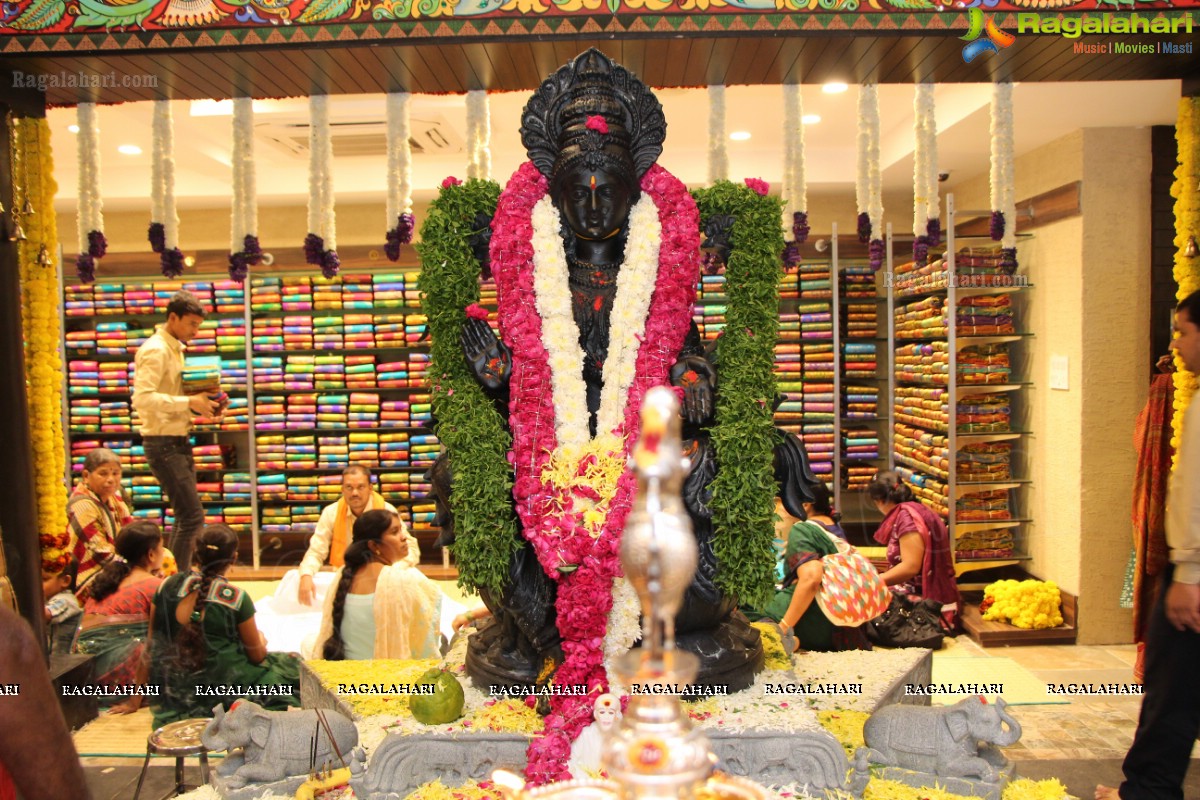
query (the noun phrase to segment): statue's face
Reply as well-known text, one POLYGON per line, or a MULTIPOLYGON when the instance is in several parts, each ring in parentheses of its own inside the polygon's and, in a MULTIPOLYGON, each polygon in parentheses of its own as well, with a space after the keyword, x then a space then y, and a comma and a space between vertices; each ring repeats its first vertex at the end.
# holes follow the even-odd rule
POLYGON ((618 173, 603 169, 588 169, 581 166, 565 178, 559 191, 558 205, 570 228, 579 237, 594 240, 602 240, 614 236, 624 225, 629 215, 634 190, 618 173))

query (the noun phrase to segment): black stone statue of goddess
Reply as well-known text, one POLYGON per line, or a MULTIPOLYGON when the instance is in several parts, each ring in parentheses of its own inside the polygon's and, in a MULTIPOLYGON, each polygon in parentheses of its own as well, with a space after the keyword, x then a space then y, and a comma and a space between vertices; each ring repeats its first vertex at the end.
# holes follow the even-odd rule
MULTIPOLYGON (((700 260, 699 215, 685 186, 657 164, 667 125, 658 99, 636 77, 593 48, 545 80, 523 111, 521 134, 530 160, 518 169, 502 193, 491 225, 490 264, 498 290, 499 339, 483 319, 467 319, 461 345, 475 377, 506 414, 513 439, 514 502, 526 544, 510 566, 510 583, 502 596, 483 595, 496 620, 471 638, 466 666, 474 681, 491 685, 553 681, 557 687, 585 686, 594 695, 609 688, 606 665, 636 642, 640 632, 638 599, 621 575, 617 549, 637 483, 626 462, 637 437, 642 398, 651 387, 667 384, 677 387, 694 450, 685 496, 700 547, 700 566, 676 622, 677 643, 702 657, 701 683, 727 685, 733 691, 750 684, 763 659, 758 635, 716 586, 706 488, 716 469, 703 429, 713 418, 715 376, 691 317, 700 260)), ((547 734, 531 747, 529 776, 545 780, 560 778, 562 749, 591 719, 592 698, 551 694, 547 734)))

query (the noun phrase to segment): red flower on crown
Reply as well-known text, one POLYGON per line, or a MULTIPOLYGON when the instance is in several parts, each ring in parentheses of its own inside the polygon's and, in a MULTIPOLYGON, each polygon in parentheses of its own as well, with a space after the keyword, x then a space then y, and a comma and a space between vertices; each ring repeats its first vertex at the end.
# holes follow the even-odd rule
POLYGON ((466 307, 465 312, 467 317, 474 319, 487 320, 489 317, 489 312, 477 303, 472 303, 466 307))
POLYGON ((605 118, 600 115, 592 115, 587 118, 586 125, 586 129, 594 130, 602 134, 609 134, 609 129, 608 124, 605 118))

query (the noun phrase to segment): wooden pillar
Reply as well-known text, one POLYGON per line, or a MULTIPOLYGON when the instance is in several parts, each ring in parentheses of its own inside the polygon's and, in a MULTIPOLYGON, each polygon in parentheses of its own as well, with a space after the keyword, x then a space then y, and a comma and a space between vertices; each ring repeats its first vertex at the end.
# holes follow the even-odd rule
POLYGON ((39 641, 44 641, 43 608, 35 483, 26 388, 20 286, 17 246, 8 240, 13 202, 10 114, 40 117, 45 113, 44 95, 35 91, 11 89, 14 81, 10 72, 0 70, 0 163, 0 198, 6 211, 0 230, 0 442, 4 443, 0 464, 0 529, 8 571, 17 599, 20 614, 28 621, 39 641))

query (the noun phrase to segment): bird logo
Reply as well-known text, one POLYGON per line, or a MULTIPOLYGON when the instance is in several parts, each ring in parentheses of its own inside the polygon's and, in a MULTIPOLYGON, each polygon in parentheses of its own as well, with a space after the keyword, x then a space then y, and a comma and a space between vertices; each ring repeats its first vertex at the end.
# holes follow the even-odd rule
POLYGON ((963 49, 962 54, 965 63, 970 63, 979 55, 986 52, 997 52, 1012 45, 1017 37, 1002 30, 997 26, 992 18, 987 16, 978 7, 973 7, 968 10, 969 22, 969 31, 959 39, 967 42, 963 49))

